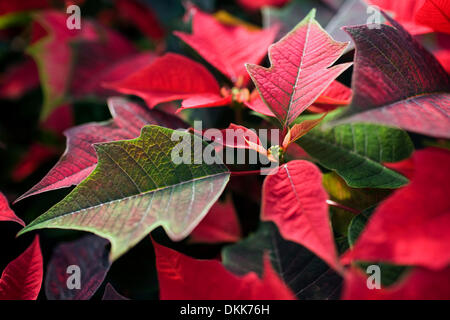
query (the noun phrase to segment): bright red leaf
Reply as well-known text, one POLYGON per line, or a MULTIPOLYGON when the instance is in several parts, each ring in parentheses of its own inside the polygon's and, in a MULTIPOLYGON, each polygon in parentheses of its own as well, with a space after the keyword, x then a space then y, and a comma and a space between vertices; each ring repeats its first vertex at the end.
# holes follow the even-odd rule
POLYGON ((261 98, 257 90, 254 90, 250 96, 250 97, 249 101, 245 102, 244 104, 250 109, 257 112, 271 117, 275 117, 274 113, 270 110, 270 109, 264 102, 261 98))
POLYGON ((281 166, 275 174, 267 176, 264 182, 261 215, 262 220, 275 222, 283 238, 300 244, 307 248, 329 264, 332 268, 338 268, 336 250, 330 224, 327 201, 328 196, 322 185, 322 175, 319 169, 312 163, 302 160, 295 160, 281 166))
POLYGON ((223 202, 216 202, 205 217, 200 223, 192 232, 190 236, 194 242, 209 243, 231 242, 235 242, 239 240, 241 236, 240 223, 231 197, 229 197, 223 202))
POLYGON ((448 49, 444 49, 442 50, 438 50, 434 52, 434 54, 436 58, 448 73, 450 73, 450 50, 448 49))
POLYGON ((195 95, 186 99, 182 100, 181 107, 176 111, 179 112, 185 109, 201 108, 212 107, 216 107, 228 105, 232 102, 232 96, 230 95, 223 97, 222 97, 218 93, 214 94, 195 95))
POLYGON ((412 178, 415 170, 414 160, 412 156, 410 158, 394 163, 384 163, 384 167, 385 166, 390 169, 394 170, 400 173, 410 179, 412 178))
POLYGON ((78 184, 90 174, 97 164, 97 158, 93 144, 96 143, 130 139, 138 137, 143 126, 150 124, 155 124, 175 129, 186 127, 182 121, 175 117, 158 110, 149 110, 122 98, 109 98, 108 103, 111 113, 114 119, 106 123, 96 123, 86 124, 69 129, 65 133, 67 140, 67 145, 66 150, 59 161, 41 181, 24 194, 17 199, 16 202, 29 196, 56 189, 63 188, 78 184))
POLYGON ((160 299, 165 300, 273 300, 277 299, 282 300, 288 300, 295 299, 289 288, 285 285, 272 268, 269 260, 265 258, 265 265, 263 278, 261 280, 256 273, 249 273, 242 277, 238 277, 227 270, 219 261, 213 260, 197 260, 184 255, 173 250, 153 242, 155 250, 160 293, 160 299))
POLYGON ((399 1, 383 0, 365 0, 370 4, 378 6, 381 9, 389 12, 393 14, 394 18, 407 30, 412 34, 416 35, 421 34, 428 33, 433 31, 433 29, 424 24, 418 22, 415 18, 420 9, 426 0, 403 0, 399 1))
MULTIPOLYGON (((346 86, 337 81, 333 81, 328 87, 316 100, 313 105, 308 108, 308 111, 319 113, 327 112, 333 110, 339 106, 344 106, 350 104, 352 95, 352 90, 346 86)), ((243 102, 247 107, 257 112, 268 116, 275 117, 273 113, 260 97, 258 92, 254 90, 251 95, 249 101, 243 102)))
POLYGON ((36 300, 40 292, 43 276, 43 260, 39 242, 39 238, 37 235, 32 244, 17 258, 8 264, 4 270, 0 279, 0 300, 36 300))
POLYGON ((446 33, 450 34, 450 2, 447 0, 425 0, 424 3, 417 12, 415 16, 415 20, 419 23, 428 26, 434 30, 434 31, 446 33))
POLYGON ((422 266, 432 269, 446 268, 450 263, 450 203, 447 198, 450 193, 450 151, 436 148, 429 148, 420 151, 416 151, 413 157, 414 163, 414 171, 410 184, 394 192, 391 196, 378 206, 352 250, 343 257, 344 263, 354 260, 369 261, 383 261, 395 264, 404 265, 422 266))
POLYGON ((446 300, 450 299, 450 268, 445 268, 438 271, 432 271, 422 268, 414 268, 407 276, 392 286, 386 288, 376 289, 368 289, 366 277, 360 270, 352 269, 346 274, 343 294, 341 299, 352 300, 446 300))
POLYGON ((212 16, 202 12, 197 9, 193 17, 192 28, 193 32, 192 35, 180 32, 173 32, 177 36, 198 52, 201 56, 225 75, 235 84, 243 80, 245 84, 248 77, 245 67, 245 63, 259 63, 264 57, 270 44, 272 44, 278 31, 277 27, 272 28, 260 31, 251 31, 242 26, 231 26, 220 23, 212 16))
POLYGON ((196 97, 209 97, 216 94, 219 99, 219 85, 215 79, 204 66, 185 57, 174 53, 168 53, 157 59, 146 67, 132 74, 126 78, 120 81, 107 84, 106 86, 110 88, 126 94, 133 94, 139 96, 145 100, 148 106, 152 108, 159 103, 170 101, 196 97))
POLYGON ((352 90, 346 86, 337 81, 333 81, 327 89, 316 100, 312 106, 308 108, 308 111, 319 113, 331 111, 335 109, 340 106, 345 106, 350 104, 352 96, 352 90))
POLYGON ((293 121, 318 98, 337 77, 352 64, 346 63, 329 68, 343 53, 348 44, 334 41, 320 26, 315 19, 315 9, 310 14, 282 39, 270 47, 269 54, 271 62, 271 68, 248 64, 247 69, 260 93, 261 97, 267 105, 284 126, 288 126, 293 121))
POLYGON ((260 9, 265 6, 275 6, 280 7, 284 5, 290 1, 288 0, 238 0, 238 3, 245 8, 249 10, 256 10, 260 9))
POLYGON ((8 201, 4 195, 0 191, 0 221, 13 221, 25 226, 25 223, 19 218, 18 218, 9 206, 8 201))

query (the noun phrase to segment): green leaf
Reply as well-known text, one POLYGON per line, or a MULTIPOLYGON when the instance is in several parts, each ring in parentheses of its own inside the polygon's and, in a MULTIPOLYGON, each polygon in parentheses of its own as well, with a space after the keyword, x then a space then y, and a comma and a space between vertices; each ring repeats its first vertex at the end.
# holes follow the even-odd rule
POLYGON ((348 227, 348 234, 347 232, 349 246, 352 247, 365 227, 370 217, 374 211, 375 210, 375 206, 372 207, 367 209, 362 212, 353 218, 348 227))
POLYGON ((351 188, 397 188, 408 183, 408 179, 396 172, 385 167, 382 163, 387 162, 396 162, 409 157, 414 149, 412 142, 407 133, 399 129, 377 125, 357 123, 341 125, 330 129, 315 128, 297 142, 300 146, 323 166, 338 173, 351 188))
POLYGON ((198 153, 197 145, 206 146, 201 139, 186 132, 177 131, 176 135, 181 139, 171 139, 174 130, 156 126, 147 126, 142 129, 140 137, 132 140, 112 142, 94 145, 99 161, 94 171, 65 198, 31 223, 18 234, 37 229, 48 228, 72 229, 92 232, 111 241, 110 260, 115 260, 138 242, 156 227, 162 226, 172 240, 179 241, 188 235, 195 228, 218 198, 227 184, 230 175, 228 169, 223 165, 194 164, 194 155, 192 151, 194 144, 198 153), (191 164, 175 164, 171 159, 172 150, 176 147, 191 150, 191 164))
POLYGON ((253 271, 261 276, 263 272, 263 256, 268 253, 273 266, 281 278, 291 289, 299 299, 335 299, 339 298, 342 281, 341 277, 331 269, 329 268, 327 264, 311 252, 299 244, 289 241, 283 239, 275 225, 269 221, 261 224, 257 232, 236 244, 224 248, 222 252, 222 261, 225 267, 232 272, 241 276, 253 271))
MULTIPOLYGON (((330 172, 323 175, 323 184, 329 195, 329 199, 358 211, 364 210, 384 200, 387 196, 391 194, 392 189, 387 189, 355 188, 351 188, 346 183, 339 175, 334 172, 330 172)), ((340 234, 347 235, 348 226, 350 222, 354 217, 356 213, 335 207, 330 207, 330 211, 332 212, 332 223, 334 231, 340 234)))

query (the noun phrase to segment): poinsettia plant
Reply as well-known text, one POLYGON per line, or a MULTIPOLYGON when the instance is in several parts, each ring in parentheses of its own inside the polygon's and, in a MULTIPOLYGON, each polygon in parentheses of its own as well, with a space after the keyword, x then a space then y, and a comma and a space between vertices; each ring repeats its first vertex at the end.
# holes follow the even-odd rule
POLYGON ((204 299, 450 299, 450 150, 449 2, 428 0, 387 1, 319 0, 210 2, 87 0, 11 2, 0 5, 0 40, 5 46, 1 53, 0 98, 5 107, 0 124, 0 150, 3 160, 0 190, 1 259, 0 299, 170 299, 181 300, 204 299))

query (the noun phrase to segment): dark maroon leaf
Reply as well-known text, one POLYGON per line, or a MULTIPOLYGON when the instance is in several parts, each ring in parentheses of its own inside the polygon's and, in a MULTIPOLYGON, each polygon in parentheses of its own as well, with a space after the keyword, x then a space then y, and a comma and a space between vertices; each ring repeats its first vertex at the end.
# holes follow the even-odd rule
POLYGON ((366 25, 346 28, 356 43, 356 51, 355 66, 352 83, 353 87, 353 102, 345 115, 349 116, 342 122, 364 122, 379 123, 403 128, 407 130, 437 137, 450 138, 450 77, 432 54, 427 51, 408 33, 394 20, 387 16, 386 17, 393 26, 381 25, 377 29, 366 25))
POLYGON ((45 283, 45 289, 46 295, 49 300, 89 300, 103 282, 110 267, 110 263, 108 259, 108 251, 106 247, 109 242, 105 239, 92 235, 87 235, 78 240, 62 244, 57 247, 47 268, 45 283), (80 284, 80 289, 69 288, 68 283, 68 278, 71 277, 73 271, 68 272, 69 266, 75 266, 79 267, 81 279, 80 284))

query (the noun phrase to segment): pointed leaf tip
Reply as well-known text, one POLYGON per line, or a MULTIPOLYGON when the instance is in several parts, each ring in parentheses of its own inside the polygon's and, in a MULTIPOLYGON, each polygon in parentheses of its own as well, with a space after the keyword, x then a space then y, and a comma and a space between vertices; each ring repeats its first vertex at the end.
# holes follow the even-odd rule
POLYGON ((189 163, 175 164, 171 157, 172 150, 181 145, 191 149, 198 138, 202 146, 207 147, 201 138, 179 131, 179 136, 190 135, 190 139, 181 139, 181 142, 170 139, 175 130, 152 125, 144 127, 139 138, 112 142, 97 145, 99 160, 96 169, 64 199, 35 220, 18 234, 22 234, 35 229, 48 228, 70 229, 91 232, 109 240, 111 244, 110 260, 115 260, 136 244, 153 229, 161 225, 172 240, 177 241, 189 235, 207 213, 223 191, 229 179, 229 170, 223 165, 195 164, 193 151, 189 163))
POLYGON ((43 260, 39 242, 39 236, 36 235, 31 245, 17 258, 9 263, 3 271, 0 280, 0 300, 36 300, 40 292, 43 276, 43 260))
POLYGON ((351 65, 351 63, 332 66, 343 53, 348 43, 334 41, 331 37, 314 18, 315 12, 313 9, 298 25, 278 42, 270 46, 269 50, 270 68, 250 64, 246 66, 249 73, 263 101, 285 127, 291 123, 321 95, 334 80, 351 65))

